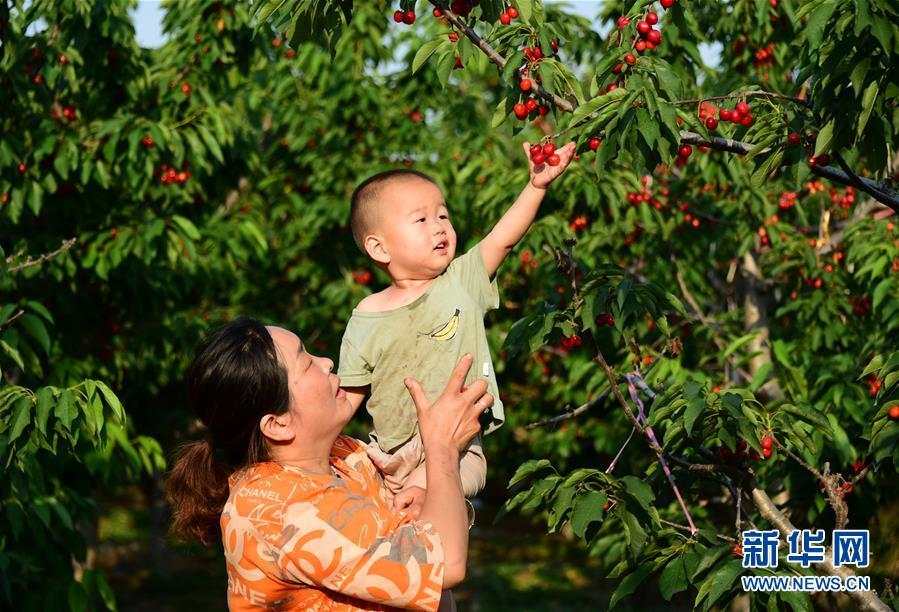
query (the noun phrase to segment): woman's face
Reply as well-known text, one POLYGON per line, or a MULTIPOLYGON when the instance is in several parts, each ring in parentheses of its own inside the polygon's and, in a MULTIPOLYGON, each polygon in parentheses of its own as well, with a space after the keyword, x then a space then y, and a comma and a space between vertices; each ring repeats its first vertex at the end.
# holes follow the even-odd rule
POLYGON ((290 395, 290 410, 293 422, 307 433, 319 435, 328 435, 334 432, 339 433, 353 415, 354 410, 345 393, 340 387, 340 379, 332 373, 333 361, 327 358, 315 356, 307 352, 301 340, 292 332, 276 327, 267 327, 277 349, 279 360, 287 372, 290 395))

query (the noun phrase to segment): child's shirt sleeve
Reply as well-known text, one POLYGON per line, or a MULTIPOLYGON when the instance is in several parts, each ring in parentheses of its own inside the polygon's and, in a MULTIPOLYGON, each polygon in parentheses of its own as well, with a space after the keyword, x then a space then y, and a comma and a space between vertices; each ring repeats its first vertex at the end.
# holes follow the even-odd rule
POLYGON ((340 349, 338 373, 342 387, 360 387, 370 385, 372 381, 372 374, 374 366, 371 359, 364 352, 366 338, 368 334, 367 327, 361 319, 355 317, 351 317, 343 336, 340 349))
POLYGON ((499 295, 495 277, 491 280, 484 264, 480 249, 480 242, 463 255, 453 260, 448 270, 460 283, 471 297, 485 312, 499 307, 499 295))

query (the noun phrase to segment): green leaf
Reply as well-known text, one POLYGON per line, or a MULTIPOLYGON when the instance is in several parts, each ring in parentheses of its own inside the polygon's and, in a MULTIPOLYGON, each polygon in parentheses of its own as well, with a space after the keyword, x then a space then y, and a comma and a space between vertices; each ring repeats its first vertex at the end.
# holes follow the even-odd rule
POLYGON ((685 562, 683 556, 677 556, 670 561, 662 572, 659 579, 659 588, 661 596, 668 602, 673 595, 684 590, 689 586, 689 582, 687 578, 685 562))
POLYGON ((42 321, 34 315, 30 314, 26 314, 21 317, 20 322, 22 326, 29 334, 33 338, 37 341, 46 355, 50 354, 50 338, 42 321))
POLYGON ((36 392, 36 414, 35 423, 38 430, 45 435, 49 415, 55 404, 53 390, 49 387, 43 387, 36 392))
POLYGON ((24 430, 32 421, 32 411, 33 403, 31 397, 20 397, 13 406, 11 419, 12 425, 6 442, 11 445, 21 435, 24 430))
POLYGON ((633 476, 628 475, 621 478, 620 481, 625 487, 627 491, 640 505, 645 511, 649 512, 651 508, 651 504, 655 497, 653 492, 649 485, 648 485, 641 480, 633 476))
POLYGON ((54 413, 59 422, 67 431, 71 431, 71 426, 78 414, 78 410, 75 401, 74 395, 70 390, 66 389, 60 393, 58 398, 54 413))
POLYGON ((570 521, 573 533, 579 538, 583 538, 589 524, 595 521, 601 521, 605 513, 603 508, 607 501, 607 497, 604 493, 597 491, 591 491, 588 493, 577 497, 574 502, 570 521))
POLYGON ((692 430, 695 422, 702 413, 706 407, 706 402, 704 398, 700 397, 694 397, 688 401, 684 416, 684 427, 688 434, 692 435, 692 430))
POLYGON ((614 608, 622 599, 631 595, 652 571, 653 567, 651 564, 645 563, 638 567, 636 571, 630 574, 621 581, 611 597, 609 605, 610 610, 614 608))
POLYGON ((873 80, 866 89, 862 98, 861 111, 858 120, 856 132, 856 137, 861 137, 867 124, 870 115, 878 92, 878 83, 873 80))
POLYGON ((119 420, 124 422, 125 418, 125 411, 116 395, 106 384, 98 380, 96 382, 97 387, 107 404, 119 420))
POLYGON ((415 74, 421 67, 431 56, 444 41, 443 34, 441 37, 430 41, 422 45, 417 51, 412 63, 411 74, 415 74))
POLYGON ((196 227, 191 221, 180 215, 173 215, 172 220, 190 240, 199 241, 201 238, 200 234, 196 227))
POLYGON ((835 125, 835 119, 832 119, 820 130, 817 136, 814 154, 816 156, 828 150, 831 144, 833 137, 833 133, 835 125))
POLYGON ((703 608, 708 609, 712 605, 726 592, 730 590, 735 580, 743 571, 741 560, 731 560, 722 567, 717 568, 713 575, 713 585, 709 593, 707 600, 703 608))
POLYGON ((523 481, 527 478, 547 468, 551 468, 550 460, 545 459, 534 460, 530 460, 519 466, 512 478, 510 479, 508 487, 510 488, 523 481))

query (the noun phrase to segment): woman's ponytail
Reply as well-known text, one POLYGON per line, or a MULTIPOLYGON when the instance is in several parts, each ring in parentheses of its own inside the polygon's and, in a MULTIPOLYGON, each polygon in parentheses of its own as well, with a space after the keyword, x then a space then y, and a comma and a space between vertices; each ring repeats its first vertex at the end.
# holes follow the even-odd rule
POLYGON ((173 519, 172 529, 177 535, 199 540, 208 546, 220 537, 220 515, 229 495, 228 478, 235 471, 267 458, 267 448, 258 424, 265 414, 282 414, 288 409, 290 397, 286 371, 279 361, 274 341, 265 326, 253 319, 241 317, 217 330, 201 345, 187 373, 188 396, 191 406, 206 428, 207 434, 203 440, 189 443, 180 448, 166 483, 167 497, 172 509, 173 519))
POLYGON ((172 533, 187 539, 197 539, 205 545, 210 545, 220 538, 220 515, 229 493, 228 480, 230 471, 226 465, 216 459, 211 441, 207 438, 200 441, 191 442, 184 445, 179 449, 174 465, 169 474, 166 485, 168 501, 172 509, 172 533))

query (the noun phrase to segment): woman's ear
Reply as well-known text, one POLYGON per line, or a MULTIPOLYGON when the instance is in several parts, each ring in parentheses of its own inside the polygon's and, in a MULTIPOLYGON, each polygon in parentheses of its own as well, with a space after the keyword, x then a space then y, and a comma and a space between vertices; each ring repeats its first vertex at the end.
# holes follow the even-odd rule
POLYGON ((380 264, 386 265, 390 263, 391 258, 383 239, 380 235, 374 234, 370 234, 365 237, 364 244, 365 250, 374 261, 380 264))
POLYGON ((259 427, 264 436, 276 442, 289 442, 294 438, 295 434, 292 425, 292 414, 288 411, 281 415, 267 414, 260 419, 259 427))

